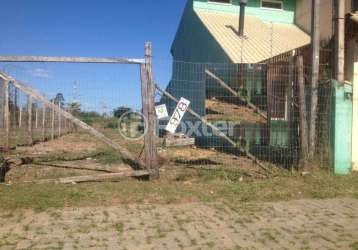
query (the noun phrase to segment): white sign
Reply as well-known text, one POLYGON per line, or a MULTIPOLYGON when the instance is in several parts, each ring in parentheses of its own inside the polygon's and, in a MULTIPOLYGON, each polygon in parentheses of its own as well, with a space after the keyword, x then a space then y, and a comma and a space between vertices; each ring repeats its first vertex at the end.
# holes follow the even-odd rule
POLYGON ((174 134, 182 119, 184 115, 189 107, 190 103, 190 101, 184 98, 181 98, 177 106, 166 127, 166 130, 171 133, 174 134))
POLYGON ((161 104, 163 105, 159 105, 155 107, 156 114, 158 119, 168 118, 167 117, 169 116, 168 113, 167 109, 165 104, 161 104))

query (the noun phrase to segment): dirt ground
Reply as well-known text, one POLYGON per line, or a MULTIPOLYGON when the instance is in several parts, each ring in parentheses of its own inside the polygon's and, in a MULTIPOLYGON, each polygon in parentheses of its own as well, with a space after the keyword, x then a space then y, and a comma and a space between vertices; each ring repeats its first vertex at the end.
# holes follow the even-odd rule
MULTIPOLYGON (((71 166, 90 168, 117 169, 119 170, 130 169, 130 166, 124 165, 121 156, 102 143, 86 133, 75 133, 66 135, 51 141, 44 142, 29 146, 17 147, 16 150, 10 152, 9 155, 18 155, 22 156, 58 158, 66 156, 70 158, 89 155, 80 160, 70 161, 53 161, 39 165, 33 164, 23 165, 15 168, 8 172, 6 179, 8 182, 15 183, 28 182, 43 179, 54 179, 66 177, 85 175, 101 174, 101 172, 71 169, 71 166), (92 155, 98 153, 103 154, 97 157, 92 155)), ((163 148, 158 140, 158 152, 161 160, 162 170, 171 169, 174 167, 194 167, 211 169, 227 169, 246 176, 263 177, 264 172, 248 158, 218 151, 213 149, 203 149, 192 146, 163 148)), ((102 131, 110 138, 129 149, 138 159, 144 155, 142 154, 143 146, 141 141, 124 141, 117 132, 110 129, 102 131)))
POLYGON ((7 249, 180 249, 357 249, 358 239, 358 200, 350 199, 334 199, 332 200, 306 200, 272 203, 255 203, 239 206, 234 209, 220 204, 206 204, 192 203, 176 205, 132 205, 112 207, 82 208, 67 208, 63 210, 51 210, 47 212, 35 213, 29 210, 0 212, 0 249, 7 249))
POLYGON ((266 122, 261 116, 257 114, 251 109, 247 107, 233 104, 217 100, 218 99, 207 99, 205 103, 208 114, 206 118, 210 121, 212 120, 217 121, 215 120, 224 121, 238 121, 236 122, 244 121, 250 123, 264 123, 266 122))
POLYGON ((44 142, 39 143, 32 146, 17 147, 13 153, 22 154, 47 154, 55 152, 56 154, 70 152, 74 153, 83 152, 89 152, 94 151, 104 146, 102 143, 96 140, 90 135, 82 133, 81 134, 77 133, 78 134, 69 134, 55 139, 55 140, 44 142))

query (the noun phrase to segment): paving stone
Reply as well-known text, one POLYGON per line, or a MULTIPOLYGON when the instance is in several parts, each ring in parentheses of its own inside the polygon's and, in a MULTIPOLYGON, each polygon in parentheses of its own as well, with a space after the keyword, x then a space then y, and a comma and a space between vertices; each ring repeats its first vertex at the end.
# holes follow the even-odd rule
POLYGON ((205 204, 193 203, 173 205, 136 205, 113 207, 81 208, 70 208, 39 213, 31 211, 14 211, 12 217, 0 216, 0 249, 56 248, 71 249, 199 249, 349 249, 352 244, 358 241, 358 200, 352 199, 334 199, 330 200, 306 200, 270 203, 243 204, 239 207, 230 208, 221 204, 205 204))

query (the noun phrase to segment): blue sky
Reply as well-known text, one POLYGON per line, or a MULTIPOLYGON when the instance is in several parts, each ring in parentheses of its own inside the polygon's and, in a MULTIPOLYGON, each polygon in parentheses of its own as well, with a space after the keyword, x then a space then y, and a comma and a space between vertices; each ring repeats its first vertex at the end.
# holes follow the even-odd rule
MULTIPOLYGON (((142 57, 144 42, 150 40, 153 44, 155 77, 164 87, 170 79, 170 47, 175 35, 186 0, 157 0, 153 1, 109 0, 3 0, 1 4, 0 27, 2 31, 0 42, 0 55, 37 55, 60 56, 125 57, 142 57)), ((25 63, 7 64, 1 63, 0 68, 32 86, 47 95, 51 96, 58 92, 63 92, 67 101, 79 96, 84 106, 93 107, 97 109, 99 105, 111 107, 121 105, 127 105, 137 108, 140 104, 140 94, 138 70, 136 66, 106 65, 70 65, 42 63, 31 64, 25 63), (75 84, 78 90, 73 90, 75 84)))

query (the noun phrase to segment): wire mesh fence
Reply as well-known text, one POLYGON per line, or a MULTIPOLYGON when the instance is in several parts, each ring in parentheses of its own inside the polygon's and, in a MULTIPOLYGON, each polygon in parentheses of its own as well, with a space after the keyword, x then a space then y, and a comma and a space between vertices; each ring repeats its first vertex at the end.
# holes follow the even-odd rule
MULTIPOLYGON (((70 65, 66 63, 15 63, 2 65, 3 72, 1 72, 2 79, 1 98, 1 138, 2 148, 6 151, 13 150, 20 151, 19 156, 6 158, 5 165, 15 162, 24 162, 21 157, 25 154, 29 156, 31 161, 41 161, 37 164, 42 167, 41 162, 54 162, 69 158, 76 159, 85 157, 92 160, 83 165, 68 167, 62 165, 50 164, 51 172, 56 173, 56 167, 66 170, 55 176, 65 178, 64 180, 49 178, 55 175, 53 173, 42 177, 43 181, 55 182, 62 181, 70 183, 74 181, 80 182, 85 181, 89 178, 93 180, 113 178, 124 176, 137 176, 148 175, 148 171, 134 171, 139 166, 143 166, 144 161, 147 157, 144 151, 144 115, 141 115, 142 109, 141 79, 139 67, 128 65, 118 66, 116 59, 109 59, 115 63, 98 64, 88 63, 74 63, 70 65), (98 156, 102 159, 91 159, 92 155, 98 156), (102 172, 108 173, 108 175, 97 175, 102 172), (52 141, 49 143, 37 144, 45 141, 52 141), (77 172, 67 170, 77 168, 77 172), (101 166, 99 162, 107 162, 101 166)), ((44 175, 39 168, 37 173, 31 181, 35 181, 37 175, 44 175)), ((140 61, 132 64, 146 65, 140 61)), ((73 159, 75 165, 80 164, 73 159)), ((5 180, 3 175, 0 180, 5 180)), ((145 74, 142 78, 148 78, 145 74)))
MULTIPOLYGON (((3 72, 12 78, 8 83, 9 127, 9 148, 22 145, 30 145, 36 142, 53 139, 79 128, 58 112, 58 108, 72 115, 87 124, 100 129, 114 129, 118 135, 118 117, 128 111, 141 111, 141 99, 139 71, 137 67, 123 65, 119 67, 110 64, 106 65, 75 64, 70 65, 62 63, 7 63, 0 66, 3 72), (48 105, 45 104, 13 84, 14 81, 21 83, 35 91, 52 104, 48 105), (28 136, 31 130, 32 137, 28 136), (51 106, 56 106, 55 110, 51 106)), ((4 80, 1 80, 1 117, 4 118, 5 102, 4 96, 5 90, 3 86, 4 80)), ((5 121, 1 118, 1 131, 5 132, 5 121)), ((4 148, 5 140, 1 140, 3 145, 4 148)))
MULTIPOLYGON (((39 126, 39 107, 42 107, 42 142, 46 134, 46 107, 50 107, 51 131, 51 140, 68 132, 68 121, 70 121, 70 128, 75 127, 71 132, 78 132, 77 128, 93 136, 84 140, 81 134, 77 133, 72 138, 65 138, 65 144, 71 144, 73 151, 83 142, 83 147, 78 147, 82 156, 90 151, 93 155, 101 156, 103 161, 111 161, 102 158, 108 157, 114 159, 114 163, 123 165, 112 167, 107 164, 101 167, 95 166, 100 159, 94 159, 90 168, 83 166, 69 167, 52 165, 49 167, 72 168, 84 171, 88 170, 110 173, 102 175, 79 176, 56 179, 50 179, 41 181, 67 183, 113 179, 121 177, 142 176, 157 178, 159 174, 155 130, 156 121, 154 112, 155 98, 155 89, 152 70, 152 44, 148 42, 144 45, 145 51, 144 59, 76 57, 55 57, 7 56, 1 57, 1 62, 14 62, 3 66, 3 71, 0 75, 4 80, 3 116, 5 123, 5 150, 10 149, 10 143, 14 143, 14 150, 17 146, 26 145, 33 145, 39 126), (87 81, 84 91, 87 104, 77 96, 77 80, 69 80, 72 76, 87 81), (64 100, 69 94, 73 81, 73 99, 69 102, 64 100), (129 67, 136 64, 135 73, 129 74, 129 67), (12 77, 7 75, 6 69, 13 71, 12 77), (91 143, 96 145, 90 150, 86 149, 91 143), (9 95, 11 86, 14 86, 13 95, 9 95), (122 97, 127 101, 119 107, 122 97), (27 97, 26 101, 22 101, 22 93, 27 97), (27 126, 23 128, 23 121, 25 117, 27 126), (12 126, 11 120, 15 121, 15 130, 12 126), (119 64, 123 65, 120 69, 116 68, 119 64), (52 68, 50 71, 42 66, 52 68), (27 144, 18 141, 27 141, 27 144), (10 135, 15 134, 15 139, 10 135), (133 84, 136 80, 139 84, 133 84)), ((43 159, 37 163, 47 162, 49 157, 43 156, 52 151, 57 151, 61 152, 64 147, 64 140, 58 140, 51 144, 44 144, 45 149, 38 153, 44 155, 32 158, 31 162, 38 158, 43 159)), ((1 166, 0 182, 4 182, 6 174, 14 163, 19 161, 21 166, 25 160, 7 158, 1 166)), ((53 154, 51 159, 63 159, 53 154)), ((29 151, 36 149, 32 147, 29 151)))
MULTIPOLYGON (((304 48, 255 64, 205 63, 174 61, 169 84, 156 84, 156 107, 165 105, 166 115, 162 116, 157 112, 157 131, 156 144, 161 162, 182 166, 216 168, 254 175, 262 176, 262 169, 266 172, 274 165, 289 168, 300 167, 306 160, 305 145, 303 139, 309 140, 311 95, 310 82, 310 69, 308 48, 304 48), (175 118, 175 133, 168 132, 168 126, 175 118), (184 108, 181 98, 187 99, 191 103, 184 108), (302 58, 303 63, 299 64, 298 58, 302 58), (176 114, 185 115, 179 119, 176 114)), ((145 136, 148 117, 135 115, 142 112, 143 96, 138 69, 131 66, 75 64, 43 63, 17 66, 6 64, 2 70, 13 76, 16 81, 23 82, 32 89, 36 90, 51 103, 46 103, 25 91, 9 80, 6 95, 4 80, 0 81, 1 92, 0 116, 6 117, 6 97, 9 113, 9 144, 7 145, 6 119, 1 119, 0 126, 2 148, 24 145, 32 145, 37 142, 55 139, 69 133, 73 133, 72 146, 84 144, 83 151, 95 141, 98 148, 105 150, 106 146, 100 145, 95 137, 88 141, 81 136, 82 130, 65 114, 69 114, 89 126, 109 140, 109 145, 119 145, 135 156, 131 160, 142 162, 146 159, 145 136), (130 115, 122 119, 129 111, 130 115)), ((330 61, 330 50, 322 50, 321 58, 317 113, 314 163, 322 167, 329 167, 331 158, 330 140, 331 136, 331 111, 332 91, 330 61)), ((117 152, 121 163, 126 162, 126 155, 122 155, 117 152)))
POLYGON ((0 79, 0 117, 1 115, 0 124, 0 136, 1 138, 0 142, 0 146, 1 148, 5 148, 6 146, 6 140, 5 135, 6 131, 5 130, 6 126, 4 116, 5 118, 5 87, 4 80, 2 79, 0 79))
MULTIPOLYGON (((238 169, 243 166, 242 160, 246 157, 252 162, 246 162, 246 166, 258 165, 264 166, 277 165, 291 168, 301 166, 308 156, 302 153, 302 136, 309 136, 310 122, 310 102, 312 94, 310 87, 310 69, 308 48, 303 48, 296 51, 281 55, 263 63, 255 64, 225 64, 174 62, 172 79, 166 90, 178 100, 183 97, 189 100, 192 111, 187 113, 178 127, 176 135, 178 142, 183 142, 182 137, 195 138, 195 145, 205 149, 214 150, 221 153, 220 158, 216 153, 212 158, 198 154, 194 161, 192 157, 180 159, 181 162, 194 163, 201 165, 220 165, 238 169), (304 63, 300 74, 297 57, 302 57, 304 63), (302 119, 304 119, 308 130, 302 135, 302 119), (300 97, 300 83, 303 91, 300 97)), ((322 50, 321 55, 320 75, 318 95, 317 130, 314 140, 316 145, 314 163, 322 167, 329 168, 331 157, 330 148, 332 83, 331 85, 330 50, 322 50)), ((159 104, 166 104, 171 115, 178 103, 163 93, 159 104)), ((169 141, 173 140, 173 135, 167 134, 165 127, 169 120, 165 119, 159 122, 160 132, 169 141)))
POLYGON ((33 145, 34 143, 46 141, 50 139, 54 139, 70 132, 74 130, 75 126, 73 124, 68 118, 64 117, 61 111, 65 111, 64 107, 54 99, 50 105, 38 99, 30 93, 26 91, 18 81, 3 74, 1 78, 1 113, 2 117, 1 122, 1 148, 6 149, 16 148, 16 146, 33 145))

